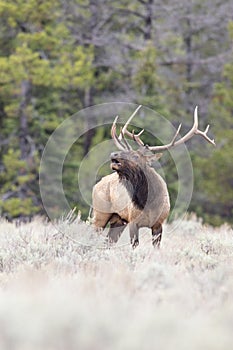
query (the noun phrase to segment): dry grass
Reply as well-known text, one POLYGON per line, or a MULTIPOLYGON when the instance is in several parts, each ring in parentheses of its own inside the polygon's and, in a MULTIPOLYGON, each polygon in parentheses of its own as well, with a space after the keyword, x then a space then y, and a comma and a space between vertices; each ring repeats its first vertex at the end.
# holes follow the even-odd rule
POLYGON ((45 223, 39 218, 29 224, 18 227, 4 221, 0 222, 0 349, 37 350, 86 349, 90 350, 117 349, 160 349, 199 350, 232 349, 233 308, 233 241, 232 230, 226 226, 216 229, 204 226, 193 217, 177 226, 175 222, 167 226, 160 251, 154 250, 151 245, 149 232, 146 230, 141 233, 141 241, 139 246, 134 252, 129 245, 111 249, 99 249, 103 244, 102 238, 95 235, 90 227, 80 222, 69 224, 65 222, 59 224, 63 233, 58 233, 54 226, 45 223), (81 240, 85 237, 93 243, 93 247, 81 246, 66 235, 72 236, 76 240, 81 240))

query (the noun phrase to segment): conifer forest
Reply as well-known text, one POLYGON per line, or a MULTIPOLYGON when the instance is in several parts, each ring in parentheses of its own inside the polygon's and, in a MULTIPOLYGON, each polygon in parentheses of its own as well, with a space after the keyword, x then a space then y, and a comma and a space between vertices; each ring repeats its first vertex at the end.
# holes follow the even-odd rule
MULTIPOLYGON (((137 0, 133 1, 125 0, 112 1, 102 0, 38 0, 0 0, 0 31, 0 215, 9 220, 45 214, 39 188, 39 171, 40 161, 45 145, 53 131, 65 120, 77 112, 90 106, 113 102, 126 102, 143 105, 163 115, 172 123, 182 122, 182 130, 186 131, 192 123, 193 110, 198 104, 200 126, 202 130, 210 123, 209 135, 215 139, 216 147, 210 145, 197 136, 187 145, 192 162, 194 174, 194 187, 189 210, 206 223, 217 227, 225 222, 233 223, 233 66, 233 0, 137 0)), ((77 183, 74 173, 89 150, 99 142, 110 138, 109 130, 97 129, 89 129, 72 149, 73 155, 67 164, 63 179, 71 207, 77 207, 85 219, 89 209, 81 197, 71 195, 76 191, 77 183)), ((161 162, 165 170, 171 201, 175 200, 177 185, 173 166, 166 157, 161 162)), ((146 120, 149 130, 152 120, 146 120)))

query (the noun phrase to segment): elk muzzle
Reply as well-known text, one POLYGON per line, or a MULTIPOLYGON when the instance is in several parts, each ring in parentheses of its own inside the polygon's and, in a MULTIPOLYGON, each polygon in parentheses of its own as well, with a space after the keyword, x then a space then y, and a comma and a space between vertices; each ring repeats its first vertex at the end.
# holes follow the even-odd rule
POLYGON ((114 170, 118 171, 121 167, 122 166, 120 154, 122 152, 113 152, 115 153, 111 153, 110 160, 111 158, 111 169, 114 170))

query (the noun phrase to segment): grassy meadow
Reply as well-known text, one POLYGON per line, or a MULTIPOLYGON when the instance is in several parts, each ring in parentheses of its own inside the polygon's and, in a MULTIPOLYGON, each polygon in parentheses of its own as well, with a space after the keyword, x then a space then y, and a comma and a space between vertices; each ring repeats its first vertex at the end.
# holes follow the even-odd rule
POLYGON ((124 242, 128 241, 127 231, 121 241, 115 248, 104 249, 103 238, 92 231, 91 227, 78 219, 71 223, 65 220, 54 226, 38 217, 28 224, 17 225, 0 220, 0 350, 63 350, 83 349, 87 350, 122 349, 211 350, 232 350, 233 338, 233 231, 227 226, 216 228, 205 226, 193 216, 180 222, 175 222, 165 225, 164 234, 160 250, 154 249, 151 244, 150 232, 145 229, 140 232, 140 245, 134 250, 124 242), (77 244, 86 241, 91 246, 77 244))

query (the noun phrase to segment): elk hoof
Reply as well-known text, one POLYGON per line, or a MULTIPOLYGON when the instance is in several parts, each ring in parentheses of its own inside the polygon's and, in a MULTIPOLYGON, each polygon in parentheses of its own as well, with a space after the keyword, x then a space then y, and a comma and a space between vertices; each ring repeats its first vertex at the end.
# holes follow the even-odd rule
POLYGON ((152 243, 154 247, 159 248, 160 248, 161 236, 161 234, 157 235, 157 236, 152 238, 152 243))
POLYGON ((135 240, 131 241, 132 247, 134 250, 139 244, 139 240, 137 239, 133 239, 135 240))

